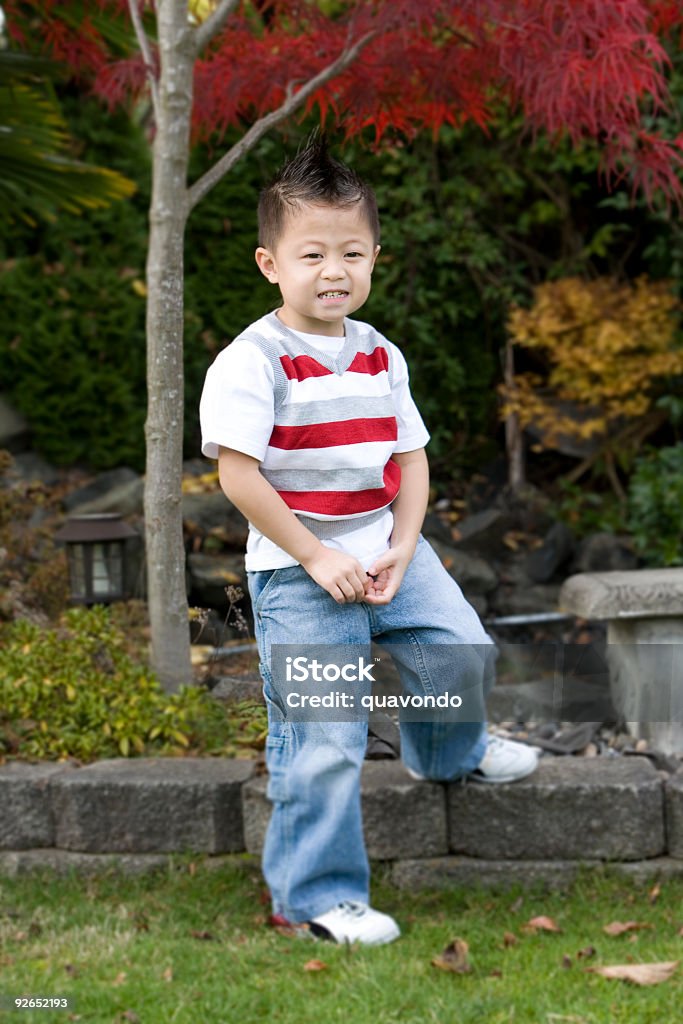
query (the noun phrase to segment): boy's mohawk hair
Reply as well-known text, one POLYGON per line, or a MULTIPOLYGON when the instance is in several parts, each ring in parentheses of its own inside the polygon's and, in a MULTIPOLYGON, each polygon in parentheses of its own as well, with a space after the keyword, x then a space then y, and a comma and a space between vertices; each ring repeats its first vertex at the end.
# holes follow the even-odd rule
POLYGON ((347 165, 331 156, 325 137, 317 133, 308 139, 308 143, 292 160, 288 161, 260 194, 258 209, 259 244, 271 250, 275 247, 281 235, 287 214, 303 205, 314 204, 347 207, 360 203, 374 238, 375 244, 379 243, 380 229, 376 199, 373 190, 347 165))

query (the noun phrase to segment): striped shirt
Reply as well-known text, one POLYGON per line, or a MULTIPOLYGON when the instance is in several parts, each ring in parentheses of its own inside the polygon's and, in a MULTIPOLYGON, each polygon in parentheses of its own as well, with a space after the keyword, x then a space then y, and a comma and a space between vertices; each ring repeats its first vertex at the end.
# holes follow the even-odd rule
MULTIPOLYGON (((200 407, 204 455, 217 458, 219 444, 241 451, 260 460, 262 473, 302 521, 328 545, 355 555, 367 566, 387 546, 393 522, 390 506, 400 486, 400 471, 391 454, 423 447, 429 437, 410 395, 407 368, 401 352, 368 324, 345 319, 345 338, 321 338, 290 331, 273 312, 251 326, 219 355, 208 372, 200 407)), ((297 563, 252 527, 247 547, 247 569, 275 568, 297 563)))

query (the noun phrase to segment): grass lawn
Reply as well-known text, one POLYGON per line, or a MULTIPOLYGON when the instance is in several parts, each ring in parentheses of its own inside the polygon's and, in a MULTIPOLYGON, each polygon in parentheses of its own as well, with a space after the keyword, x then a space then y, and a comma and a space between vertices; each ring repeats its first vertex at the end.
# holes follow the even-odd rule
POLYGON ((259 1021, 370 1024, 457 1024, 674 1024, 683 1020, 683 963, 668 981, 647 988, 585 972, 588 966, 679 960, 683 953, 683 882, 663 882, 660 888, 615 878, 584 874, 569 893, 459 891, 410 895, 387 886, 377 868, 372 902, 397 917, 404 936, 389 947, 347 948, 283 936, 264 926, 267 911, 259 869, 248 858, 210 869, 205 862, 179 858, 168 870, 136 879, 109 873, 93 879, 36 875, 0 880, 0 995, 69 996, 71 1009, 0 1012, 3 1021, 171 1024, 248 1024, 259 1021), (468 942, 471 972, 459 975, 436 968, 431 962, 456 937, 468 942), (524 931, 524 924, 541 914, 552 919, 561 931, 524 931), (607 936, 602 927, 616 921, 641 925, 618 936, 607 936), (309 962, 319 961, 325 966, 313 971, 309 962))

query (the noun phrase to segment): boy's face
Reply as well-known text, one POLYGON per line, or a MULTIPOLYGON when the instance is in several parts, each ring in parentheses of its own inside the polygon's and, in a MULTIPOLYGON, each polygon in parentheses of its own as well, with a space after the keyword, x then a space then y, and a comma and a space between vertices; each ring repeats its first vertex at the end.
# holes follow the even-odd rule
POLYGON ((362 306, 370 293, 371 274, 380 247, 374 243, 373 234, 359 205, 343 208, 326 205, 305 205, 287 216, 281 235, 273 251, 260 247, 256 251, 256 261, 263 274, 270 282, 279 286, 283 301, 277 316, 286 325, 301 332, 331 336, 344 336, 343 319, 362 306))

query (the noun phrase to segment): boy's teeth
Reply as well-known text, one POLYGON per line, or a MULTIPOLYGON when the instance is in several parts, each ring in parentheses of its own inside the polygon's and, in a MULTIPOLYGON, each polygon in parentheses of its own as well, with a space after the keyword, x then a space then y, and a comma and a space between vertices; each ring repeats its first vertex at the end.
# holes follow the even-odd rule
POLYGON ((321 293, 322 297, 341 297, 347 294, 345 291, 328 291, 321 293))

